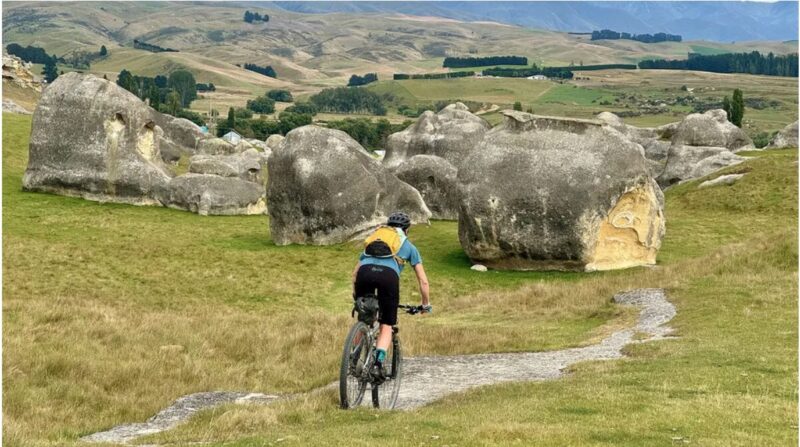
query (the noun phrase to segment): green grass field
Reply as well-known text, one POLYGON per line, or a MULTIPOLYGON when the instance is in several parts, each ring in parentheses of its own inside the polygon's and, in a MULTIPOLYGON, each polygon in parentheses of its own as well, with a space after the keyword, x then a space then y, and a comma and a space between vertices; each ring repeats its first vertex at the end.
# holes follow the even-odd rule
MULTIPOLYGON (((544 115, 590 118, 603 111, 619 113, 641 110, 640 100, 664 101, 691 94, 701 102, 721 102, 724 96, 731 96, 734 88, 742 88, 745 97, 774 103, 762 109, 747 107, 744 120, 745 130, 752 136, 762 132, 776 131, 797 119, 797 79, 776 77, 663 70, 603 70, 579 73, 581 77, 590 78, 565 83, 509 78, 469 78, 434 80, 379 81, 366 87, 376 93, 393 95, 395 106, 402 104, 412 107, 430 107, 438 101, 455 100, 483 104, 487 107, 494 104, 502 109, 511 107, 517 101, 521 102, 523 110, 532 109, 534 113, 544 115), (692 93, 682 90, 684 86, 692 89, 692 93)), ((638 126, 656 126, 681 120, 685 115, 692 112, 691 105, 668 105, 658 113, 647 113, 624 119, 627 123, 638 126)), ((482 117, 494 125, 503 120, 499 113, 490 113, 482 117)))
MULTIPOLYGON (((698 190, 694 181, 667 191, 667 233, 656 268, 590 274, 473 272, 458 243, 455 222, 440 222, 412 229, 411 236, 423 254, 432 284, 435 315, 402 321, 408 355, 547 350, 590 343, 633 320, 634 311, 610 304, 613 293, 636 287, 665 287, 678 309, 676 339, 628 348, 629 359, 579 365, 569 376, 556 382, 493 386, 449 397, 428 407, 411 412, 339 411, 332 390, 270 407, 225 407, 198 415, 186 426, 141 442, 188 444, 198 441, 229 445, 309 444, 566 445, 670 445, 677 437, 701 445, 793 445, 797 443, 797 151, 771 151, 729 171, 749 171, 735 186, 698 190)), ((349 322, 349 275, 359 249, 353 244, 325 247, 277 247, 270 241, 266 216, 208 217, 167 209, 106 204, 20 191, 20 178, 26 164, 30 117, 4 114, 3 145, 3 349, 3 439, 11 445, 75 444, 77 437, 124 422, 142 421, 181 395, 197 391, 229 389, 280 393, 303 392, 334 381, 338 371, 338 352, 349 322)), ((416 301, 412 279, 405 275, 403 301, 416 301)))

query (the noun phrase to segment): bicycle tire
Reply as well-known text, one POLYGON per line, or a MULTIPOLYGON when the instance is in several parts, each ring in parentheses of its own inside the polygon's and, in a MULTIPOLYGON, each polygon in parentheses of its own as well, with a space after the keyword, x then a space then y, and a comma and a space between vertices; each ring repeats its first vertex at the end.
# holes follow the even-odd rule
POLYGON ((366 362, 371 354, 369 335, 369 328, 362 322, 358 322, 353 325, 346 337, 342 355, 342 360, 340 368, 340 378, 339 382, 340 400, 340 404, 341 408, 346 409, 358 407, 363 399, 366 389, 367 382, 361 374, 365 367, 366 362), (356 363, 354 366, 352 357, 356 352, 360 349, 355 359, 356 363), (355 341, 357 334, 361 334, 360 340, 355 341), (355 369, 351 371, 351 366, 355 369))
POLYGON ((377 387, 373 385, 372 390, 373 407, 377 408, 392 409, 395 407, 399 393, 403 370, 403 364, 402 351, 399 338, 392 341, 390 357, 391 355, 391 370, 386 372, 388 377, 384 383, 377 387))

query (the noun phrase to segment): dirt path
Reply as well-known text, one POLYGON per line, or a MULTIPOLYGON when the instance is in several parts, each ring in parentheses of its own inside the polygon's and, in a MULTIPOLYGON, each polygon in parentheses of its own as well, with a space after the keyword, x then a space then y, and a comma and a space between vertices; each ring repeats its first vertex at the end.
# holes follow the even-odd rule
MULTIPOLYGON (((556 379, 562 375, 565 368, 582 361, 615 359, 623 356, 622 348, 629 344, 657 340, 667 337, 672 330, 664 325, 676 315, 675 307, 667 300, 663 289, 639 289, 615 295, 614 301, 620 304, 640 307, 641 311, 636 324, 631 328, 617 331, 597 344, 584 347, 545 352, 506 354, 488 354, 457 356, 419 357, 406 359, 404 375, 397 407, 406 410, 417 408, 439 399, 448 394, 464 391, 473 387, 515 381, 539 381, 556 379), (636 337, 638 333, 647 337, 636 337)), ((188 419, 197 412, 223 404, 252 402, 268 404, 280 399, 280 396, 240 392, 207 392, 184 396, 145 422, 122 425, 84 437, 83 441, 125 444, 141 436, 157 433, 171 429, 188 419)))

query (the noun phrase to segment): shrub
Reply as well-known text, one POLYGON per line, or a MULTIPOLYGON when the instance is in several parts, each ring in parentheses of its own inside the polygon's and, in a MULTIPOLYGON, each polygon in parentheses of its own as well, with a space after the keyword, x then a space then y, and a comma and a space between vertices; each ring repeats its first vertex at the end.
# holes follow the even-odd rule
POLYGON ((263 114, 267 114, 274 113, 275 109, 274 105, 275 101, 265 96, 264 96, 251 100, 247 100, 246 108, 256 113, 263 114))
POLYGON ((279 102, 293 102, 293 98, 292 94, 287 90, 279 89, 275 89, 267 92, 266 96, 274 101, 279 102))

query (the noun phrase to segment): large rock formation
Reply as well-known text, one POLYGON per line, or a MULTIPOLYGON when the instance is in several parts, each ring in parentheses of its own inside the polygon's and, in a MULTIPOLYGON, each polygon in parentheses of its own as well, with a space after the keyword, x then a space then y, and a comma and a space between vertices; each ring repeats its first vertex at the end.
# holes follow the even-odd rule
POLYGON ((183 156, 190 156, 196 153, 200 141, 207 137, 195 123, 183 118, 177 118, 166 114, 154 113, 154 122, 164 131, 159 140, 162 159, 167 162, 176 162, 183 156))
POLYGON ((732 151, 753 148, 752 142, 743 131, 729 122, 723 110, 711 110, 702 114, 690 114, 680 122, 668 124, 654 128, 639 128, 626 124, 617 116, 608 112, 598 113, 597 118, 617 130, 630 140, 642 146, 649 171, 663 188, 687 180, 704 176, 724 167, 739 163, 745 159, 736 155, 732 151))
POLYGON ((191 173, 216 175, 223 177, 235 177, 255 183, 261 183, 261 173, 262 167, 260 154, 254 150, 240 154, 226 155, 198 155, 191 157, 188 171, 191 173))
POLYGON ((459 169, 463 159, 477 146, 483 136, 491 127, 486 121, 472 114, 464 104, 456 103, 448 106, 435 114, 430 111, 424 112, 415 123, 403 131, 390 135, 387 141, 386 153, 383 164, 390 169, 395 169, 407 159, 416 155, 435 155, 443 158, 459 169))
POLYGON ((295 129, 288 133, 279 150, 273 152, 268 161, 268 202, 272 237, 277 245, 298 244, 326 245, 346 241, 383 222, 392 211, 401 210, 407 213, 417 222, 426 222, 431 215, 418 191, 397 179, 345 132, 309 125, 295 129))
POLYGON ((45 90, 33 116, 28 167, 23 178, 23 189, 83 197, 95 200, 142 204, 159 204, 158 198, 170 180, 170 174, 162 163, 157 135, 160 131, 155 122, 155 112, 131 93, 106 80, 89 75, 65 73, 45 90))
POLYGON ((37 92, 42 92, 41 82, 37 81, 31 70, 32 64, 24 61, 16 56, 9 55, 4 48, 2 58, 2 75, 3 81, 9 82, 25 89, 31 89, 37 92))
POLYGON ((199 142, 197 151, 199 154, 212 155, 224 155, 237 153, 236 146, 220 138, 213 137, 204 139, 199 142))
POLYGON ((466 159, 458 174, 460 193, 459 238, 466 253, 473 261, 498 269, 542 269, 603 270, 654 264, 665 228, 663 197, 659 188, 649 175, 641 147, 601 121, 542 117, 519 112, 505 111, 505 122, 487 133, 479 148, 466 159))
POLYGON ((671 144, 670 140, 679 123, 672 123, 662 126, 654 128, 641 128, 625 124, 619 116, 609 112, 602 112, 597 115, 597 119, 604 122, 618 131, 634 142, 642 146, 647 163, 649 171, 653 177, 659 176, 662 172, 666 163, 666 158, 671 144))
POLYGON ((458 200, 457 169, 442 158, 430 155, 417 155, 410 158, 395 171, 395 175, 401 180, 416 188, 420 193, 425 203, 430 210, 434 219, 453 220, 458 220, 458 200))
POLYGON ((173 178, 169 183, 164 202, 168 207, 186 210, 203 215, 228 215, 251 214, 264 214, 266 210, 264 187, 256 183, 235 178, 190 173, 173 178))
POLYGON ((714 109, 701 114, 695 113, 687 115, 680 123, 675 130, 671 140, 674 145, 702 146, 713 147, 724 147, 732 151, 750 149, 754 148, 752 141, 743 130, 729 122, 725 111, 720 109, 714 109))
POLYGON ((776 134, 765 149, 794 148, 798 148, 798 120, 793 123, 788 125, 776 134))
POLYGON ((185 209, 203 214, 248 214, 264 212, 264 188, 259 184, 237 178, 191 174, 175 177, 162 160, 161 147, 166 142, 180 146, 179 152, 191 153, 194 149, 182 144, 196 141, 197 134, 184 120, 165 117, 142 102, 133 94, 106 80, 90 75, 67 72, 46 88, 33 117, 28 167, 23 178, 23 188, 30 191, 40 191, 86 198, 92 200, 138 204, 161 205, 185 209))
POLYGON ((738 156, 726 148, 722 147, 693 146, 683 145, 672 145, 669 150, 666 166, 658 179, 659 184, 664 187, 670 186, 685 180, 703 177, 725 167, 740 163, 744 161, 743 157, 738 156))

